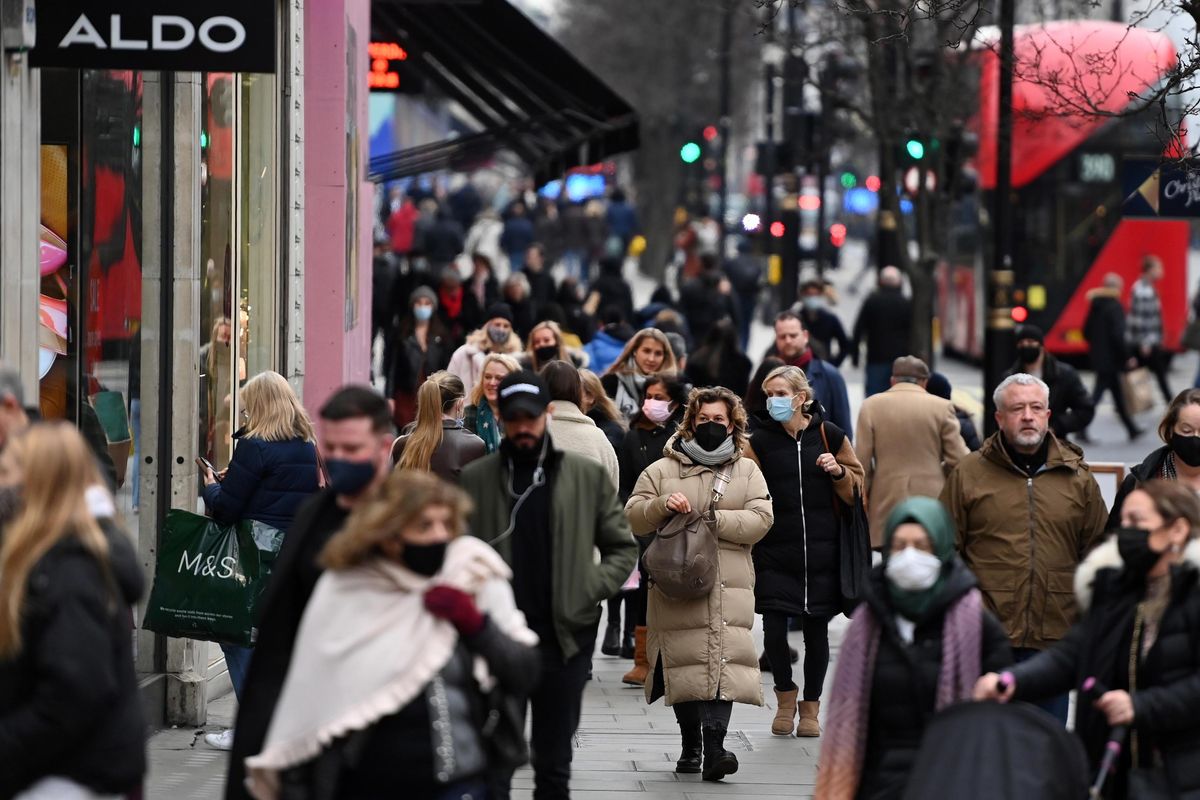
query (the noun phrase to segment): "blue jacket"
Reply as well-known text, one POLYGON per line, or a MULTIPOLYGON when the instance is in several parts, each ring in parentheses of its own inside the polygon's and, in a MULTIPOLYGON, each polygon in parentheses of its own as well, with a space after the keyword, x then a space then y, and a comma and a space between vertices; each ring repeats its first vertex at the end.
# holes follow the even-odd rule
POLYGON ((203 498, 213 518, 223 524, 231 524, 247 519, 259 521, 283 531, 287 530, 298 507, 319 488, 317 454, 313 443, 296 439, 284 441, 267 441, 253 437, 240 438, 223 481, 204 487, 203 498))
POLYGON ((604 330, 600 330, 584 348, 589 357, 589 369, 599 375, 604 373, 619 356, 623 350, 627 342, 618 339, 604 330))
POLYGON ((848 398, 846 384, 836 367, 825 361, 814 357, 805 370, 815 396, 825 412, 825 418, 844 431, 847 437, 853 440, 852 420, 848 398))

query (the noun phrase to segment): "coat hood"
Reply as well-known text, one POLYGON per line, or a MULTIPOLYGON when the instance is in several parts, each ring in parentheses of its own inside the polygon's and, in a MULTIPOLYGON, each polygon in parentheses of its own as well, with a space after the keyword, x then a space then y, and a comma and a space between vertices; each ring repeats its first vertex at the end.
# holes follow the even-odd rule
MULTIPOLYGON (((1125 565, 1120 555, 1115 535, 1110 535, 1103 543, 1095 548, 1084 560, 1076 570, 1074 581, 1075 594, 1081 611, 1087 611, 1091 605, 1095 580, 1099 572, 1106 569, 1122 570, 1125 565)), ((1181 564, 1187 565, 1200 572, 1200 539, 1191 539, 1185 547, 1181 564)))
POLYGON ((1121 290, 1102 286, 1089 290, 1086 294, 1086 299, 1090 302, 1100 299, 1111 299, 1120 302, 1121 298, 1121 290))

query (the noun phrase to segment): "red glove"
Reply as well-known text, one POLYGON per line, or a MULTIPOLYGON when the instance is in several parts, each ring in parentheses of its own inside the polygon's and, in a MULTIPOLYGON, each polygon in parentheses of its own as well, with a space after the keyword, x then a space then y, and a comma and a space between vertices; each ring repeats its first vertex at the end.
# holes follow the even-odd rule
POLYGON ((439 585, 428 589, 424 596, 424 607, 432 614, 453 624, 461 635, 471 636, 480 632, 484 626, 485 620, 484 616, 478 609, 472 596, 467 593, 449 586, 439 585))

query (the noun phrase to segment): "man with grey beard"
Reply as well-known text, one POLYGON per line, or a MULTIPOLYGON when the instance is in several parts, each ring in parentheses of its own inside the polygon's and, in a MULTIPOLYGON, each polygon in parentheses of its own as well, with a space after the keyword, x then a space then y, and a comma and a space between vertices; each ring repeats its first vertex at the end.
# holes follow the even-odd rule
MULTIPOLYGON (((1049 431, 1049 387, 1033 375, 1018 373, 1006 378, 994 392, 998 431, 986 440, 981 449, 963 459, 947 479, 940 498, 956 522, 958 552, 975 575, 987 606, 1006 627, 1016 660, 1023 661, 1062 638, 1075 617, 1073 578, 1077 565, 1102 538, 1108 514, 1098 486, 1079 448, 1049 431)), ((1067 715, 1067 695, 1042 705, 1065 724, 1067 715)))

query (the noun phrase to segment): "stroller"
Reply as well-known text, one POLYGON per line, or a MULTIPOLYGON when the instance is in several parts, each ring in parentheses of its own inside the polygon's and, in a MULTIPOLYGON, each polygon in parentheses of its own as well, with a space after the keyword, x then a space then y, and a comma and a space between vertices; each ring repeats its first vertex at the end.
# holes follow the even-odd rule
POLYGON ((979 800, 1077 800, 1088 797, 1090 784, 1087 758, 1080 740, 1048 715, 1031 706, 1022 704, 964 703, 946 709, 932 719, 926 730, 904 794, 905 800, 939 797, 979 800))

